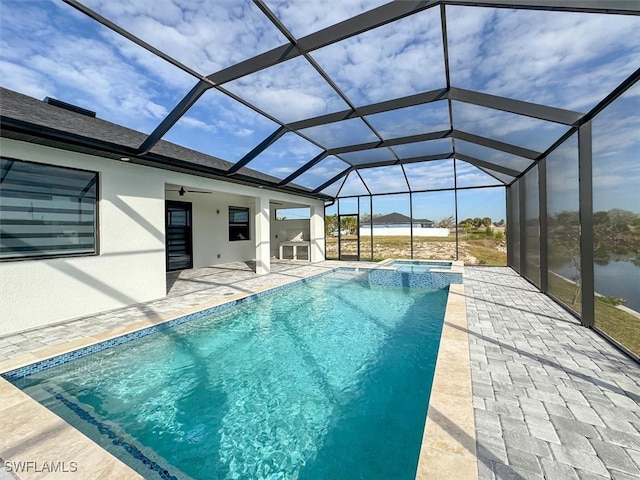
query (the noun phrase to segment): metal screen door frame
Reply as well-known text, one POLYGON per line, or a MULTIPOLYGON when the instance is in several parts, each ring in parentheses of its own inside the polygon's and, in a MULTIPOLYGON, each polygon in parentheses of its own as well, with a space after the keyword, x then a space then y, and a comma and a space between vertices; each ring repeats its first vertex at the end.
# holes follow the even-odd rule
POLYGON ((350 214, 338 214, 338 259, 342 260, 359 261, 360 257, 360 228, 359 215, 355 212, 350 214), (343 233, 342 231, 343 219, 347 217, 354 217, 356 221, 355 231, 355 239, 351 238, 343 238, 343 233), (345 245, 351 244, 355 242, 356 246, 356 255, 343 253, 343 249, 345 245))

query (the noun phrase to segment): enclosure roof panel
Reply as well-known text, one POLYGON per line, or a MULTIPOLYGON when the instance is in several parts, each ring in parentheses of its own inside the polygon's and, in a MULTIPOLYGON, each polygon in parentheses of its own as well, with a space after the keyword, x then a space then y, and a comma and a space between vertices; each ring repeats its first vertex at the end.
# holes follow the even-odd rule
POLYGON ((60 3, 1 2, 2 122, 2 135, 77 149, 98 151, 112 158, 129 157, 139 163, 189 171, 306 194, 323 192, 341 196, 359 181, 366 193, 414 191, 417 185, 450 184, 450 179, 429 178, 445 174, 433 161, 457 158, 455 187, 505 183, 520 175, 591 118, 620 90, 632 86, 640 77, 640 3, 617 0, 410 0, 386 3, 382 0, 350 0, 314 4, 301 0, 222 0, 218 2, 167 0, 160 4, 122 0, 64 0, 60 3), (97 112, 97 118, 84 117, 35 100, 50 97, 97 112))

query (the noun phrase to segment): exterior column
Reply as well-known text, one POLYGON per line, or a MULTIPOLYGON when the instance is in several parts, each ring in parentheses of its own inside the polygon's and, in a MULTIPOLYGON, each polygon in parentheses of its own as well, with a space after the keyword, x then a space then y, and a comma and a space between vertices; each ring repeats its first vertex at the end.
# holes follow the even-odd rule
POLYGON ((265 196, 255 197, 255 231, 256 253, 255 259, 256 263, 256 274, 263 275, 270 273, 270 211, 269 198, 265 196))
POLYGON ((594 269, 593 209, 592 159, 592 126, 590 121, 579 127, 578 133, 579 165, 580 244, 580 261, 582 305, 581 310, 581 322, 584 327, 593 328, 595 324, 594 269))
POLYGON ((310 205, 310 237, 309 258, 311 262, 319 262, 325 260, 325 233, 324 210, 324 202, 318 201, 310 205))
POLYGON ((544 293, 548 293, 548 230, 547 195, 546 158, 540 160, 538 164, 539 182, 539 223, 540 227, 539 231, 540 247, 540 290, 544 293))

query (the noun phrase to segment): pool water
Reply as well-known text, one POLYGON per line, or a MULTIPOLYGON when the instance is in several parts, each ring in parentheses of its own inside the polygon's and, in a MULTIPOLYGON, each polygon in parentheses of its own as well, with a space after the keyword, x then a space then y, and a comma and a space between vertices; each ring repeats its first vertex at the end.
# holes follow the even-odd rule
POLYGON ((445 309, 447 290, 370 286, 365 272, 339 271, 264 297, 13 381, 18 386, 147 478, 244 479, 414 479, 445 309))
POLYGON ((425 273, 429 272, 433 269, 443 269, 447 270, 451 268, 451 262, 435 262, 415 260, 399 260, 390 262, 387 266, 395 267, 399 271, 409 273, 425 273))
POLYGON ((430 272, 433 267, 428 266, 416 265, 404 265, 398 267, 397 270, 401 272, 414 273, 425 273, 430 272))

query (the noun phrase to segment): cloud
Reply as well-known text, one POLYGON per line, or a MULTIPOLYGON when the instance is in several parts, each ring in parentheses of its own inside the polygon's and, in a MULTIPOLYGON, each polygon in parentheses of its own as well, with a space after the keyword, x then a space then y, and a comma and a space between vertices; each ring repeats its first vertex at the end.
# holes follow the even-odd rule
POLYGON ((444 64, 439 9, 432 8, 425 11, 321 49, 311 54, 321 66, 330 74, 351 100, 360 105, 445 87, 444 64))
POLYGON ((499 185, 501 182, 472 165, 456 159, 456 181, 458 187, 475 187, 491 185, 499 185))
POLYGON ((293 133, 287 133, 281 138, 266 149, 247 165, 248 167, 276 177, 281 178, 296 170, 317 155, 322 150, 293 133))
POLYGON ((450 125, 448 109, 448 105, 445 100, 391 111, 368 116, 366 118, 384 139, 388 139, 442 130, 448 130, 450 125))
POLYGON ((445 160, 441 161, 431 161, 423 163, 404 164, 404 169, 410 184, 412 190, 428 190, 444 188, 454 188, 454 182, 453 160, 445 160))
POLYGON ((307 61, 299 57, 255 73, 226 84, 225 88, 254 104, 268 113, 284 122, 289 122, 349 108, 338 95, 324 80, 307 61))
POLYGON ((381 5, 387 3, 387 0, 342 0, 338 1, 332 0, 321 0, 310 2, 306 0, 268 0, 267 3, 270 8, 289 30, 298 38, 340 22, 381 5))
POLYGON ((185 115, 177 122, 183 126, 200 129, 209 132, 214 132, 217 130, 214 126, 204 122, 196 118, 189 116, 185 115))
MULTIPOLYGON (((599 15, 447 6, 453 85, 582 111, 597 102, 640 63, 640 19, 632 16, 599 15)), ((149 133, 196 82, 194 78, 60 2, 31 2, 3 0, 0 5, 3 22, 0 44, 1 84, 40 99, 47 95, 97 111, 99 117, 149 133)), ((193 0, 87 0, 88 6, 201 73, 208 74, 287 42, 252 2, 193 0)), ((357 106, 441 87, 445 84, 439 8, 434 8, 324 48, 312 54, 357 106)), ((279 126, 213 89, 207 92, 167 136, 170 140, 228 159, 238 160, 279 126)), ((349 108, 302 57, 227 84, 230 90, 286 122, 349 108)), ((566 127, 470 105, 454 102, 455 128, 543 151, 565 131, 566 127)), ((387 0, 326 2, 270 0, 268 4, 297 37, 378 6, 387 0)), ((386 137, 438 129, 447 119, 435 104, 370 118, 386 137)), ((630 123, 631 113, 625 111, 598 128, 612 133, 594 139, 594 152, 615 159, 629 157, 631 149, 618 139, 634 134, 630 123)), ((341 122, 319 129, 318 137, 332 146, 375 140, 373 135, 359 119, 351 123, 341 122)), ((314 149, 302 143, 270 152, 271 169, 282 168, 287 158, 297 165, 312 158, 314 149)), ((640 95, 637 88, 626 97, 640 95)))
POLYGON ((46 77, 36 70, 17 64, 0 60, 0 71, 2 71, 2 85, 5 87, 39 99, 42 99, 48 95, 49 91, 41 85, 46 85, 46 77))
POLYGON ((408 192, 408 186, 401 168, 398 164, 393 166, 378 167, 361 170, 360 174, 368 188, 373 193, 408 192))
POLYGON ((490 148, 485 147, 472 143, 459 140, 455 140, 456 152, 468 155, 477 159, 485 161, 519 171, 523 171, 531 165, 532 160, 514 155, 490 148))
POLYGON ((327 148, 331 148, 377 141, 378 137, 371 131, 361 119, 356 118, 338 122, 322 125, 301 130, 301 133, 316 141, 327 148))
POLYGON ((158 84, 154 72, 123 57, 117 45, 109 42, 99 25, 76 12, 70 7, 57 5, 50 2, 9 2, 1 3, 3 19, 2 46, 3 72, 10 72, 1 79, 4 86, 38 98, 49 96, 96 111, 98 117, 139 130, 149 132, 159 123, 180 96, 158 84))
POLYGON ((349 165, 336 157, 332 156, 325 159, 294 180, 294 182, 311 188, 314 188, 319 186, 350 166, 349 165))
POLYGON ((90 7, 145 41, 202 74, 208 75, 226 67, 286 43, 286 39, 280 33, 252 2, 239 2, 235 0, 193 0, 187 3, 169 0, 92 0, 87 2, 90 7))
POLYGON ((640 18, 629 16, 461 7, 447 7, 447 21, 452 85, 548 105, 586 111, 600 100, 637 67, 640 50, 640 18))
POLYGON ((523 116, 470 104, 453 101, 453 110, 454 126, 458 130, 500 140, 515 145, 543 152, 568 130, 567 126, 523 116))
MULTIPOLYGON (((348 176, 342 187, 340 191, 340 196, 363 195, 368 195, 368 192, 361 179, 356 172, 351 172, 348 176)), ((342 179, 341 179, 336 183, 341 183, 342 179)), ((344 207, 340 211, 345 212, 344 207)))

